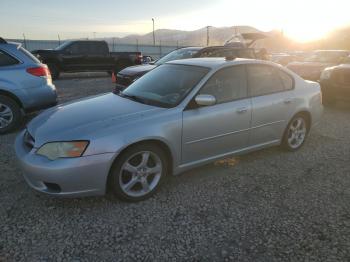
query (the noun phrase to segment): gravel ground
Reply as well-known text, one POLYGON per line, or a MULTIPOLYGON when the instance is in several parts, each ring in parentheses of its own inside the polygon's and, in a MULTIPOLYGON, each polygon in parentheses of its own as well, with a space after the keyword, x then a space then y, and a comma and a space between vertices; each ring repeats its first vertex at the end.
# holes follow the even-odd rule
MULTIPOLYGON (((56 199, 35 193, 26 185, 16 164, 13 147, 15 134, 0 136, 0 261, 350 261, 350 107, 339 105, 326 110, 321 125, 313 130, 304 148, 297 153, 287 153, 276 147, 235 158, 226 159, 170 179, 155 197, 142 203, 132 204, 124 203, 110 197, 75 199, 56 199)), ((56 82, 61 102, 111 90, 112 86, 109 78, 103 75, 69 75, 56 82)))

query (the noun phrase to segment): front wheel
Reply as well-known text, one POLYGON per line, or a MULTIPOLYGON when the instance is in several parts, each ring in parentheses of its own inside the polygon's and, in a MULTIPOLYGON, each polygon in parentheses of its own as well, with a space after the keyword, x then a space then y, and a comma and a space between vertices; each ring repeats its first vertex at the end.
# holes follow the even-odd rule
POLYGON ((309 124, 307 119, 303 114, 299 114, 294 117, 289 124, 285 132, 283 139, 282 146, 289 151, 295 151, 301 148, 305 142, 309 129, 309 124))
POLYGON ((128 149, 119 157, 113 166, 111 171, 109 185, 117 197, 126 201, 135 202, 144 200, 152 196, 158 189, 165 177, 168 171, 168 159, 164 156, 166 155, 161 148, 151 145, 145 144, 135 146, 128 149))

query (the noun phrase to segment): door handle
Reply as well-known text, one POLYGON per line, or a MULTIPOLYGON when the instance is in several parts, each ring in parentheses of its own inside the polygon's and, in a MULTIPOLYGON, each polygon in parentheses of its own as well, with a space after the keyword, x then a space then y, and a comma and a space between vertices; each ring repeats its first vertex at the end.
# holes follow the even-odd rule
POLYGON ((246 113, 248 110, 248 108, 244 107, 237 109, 237 113, 242 114, 242 113, 246 113))
POLYGON ((284 102, 285 104, 289 104, 292 103, 293 99, 291 98, 287 98, 289 99, 285 99, 284 102))

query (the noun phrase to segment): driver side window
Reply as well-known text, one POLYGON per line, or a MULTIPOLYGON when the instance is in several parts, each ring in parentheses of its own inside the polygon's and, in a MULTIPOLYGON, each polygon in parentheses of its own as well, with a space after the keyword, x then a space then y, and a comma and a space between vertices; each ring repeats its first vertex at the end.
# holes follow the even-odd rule
POLYGON ((235 66, 231 67, 222 69, 213 75, 201 90, 199 94, 213 95, 216 99, 218 104, 229 102, 236 100, 245 98, 248 96, 246 74, 244 66, 235 66))

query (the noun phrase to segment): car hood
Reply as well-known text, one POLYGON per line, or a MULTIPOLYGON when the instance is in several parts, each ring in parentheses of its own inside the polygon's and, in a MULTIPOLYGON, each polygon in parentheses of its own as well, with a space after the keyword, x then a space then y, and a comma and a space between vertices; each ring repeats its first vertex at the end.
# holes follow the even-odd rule
POLYGON ((158 66, 154 65, 140 65, 138 66, 133 66, 126 68, 119 72, 119 74, 124 75, 131 76, 142 75, 152 70, 158 66))
POLYGON ((166 109, 142 104, 119 96, 112 93, 79 100, 52 108, 44 112, 32 120, 29 124, 27 128, 29 132, 35 140, 35 147, 39 147, 45 143, 55 141, 88 140, 92 138, 95 133, 102 129, 125 124, 150 115, 154 115, 156 112, 165 110, 166 109))

